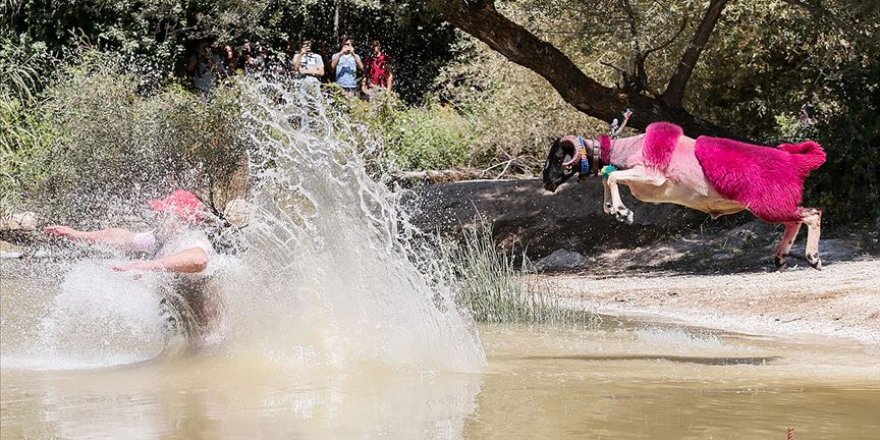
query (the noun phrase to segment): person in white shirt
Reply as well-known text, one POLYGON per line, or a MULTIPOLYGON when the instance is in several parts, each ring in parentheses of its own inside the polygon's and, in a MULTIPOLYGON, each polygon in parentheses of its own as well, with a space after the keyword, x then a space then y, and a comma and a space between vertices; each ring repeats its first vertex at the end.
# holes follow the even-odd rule
POLYGON ((116 228, 93 231, 81 231, 65 225, 49 225, 45 230, 47 234, 92 244, 107 245, 132 252, 145 254, 150 258, 113 266, 113 270, 123 272, 152 271, 172 274, 172 281, 163 292, 164 297, 161 303, 171 315, 171 320, 183 333, 192 347, 204 347, 218 344, 223 340, 219 297, 206 287, 214 268, 212 264, 216 254, 206 233, 196 227, 205 217, 207 211, 198 197, 189 191, 178 189, 164 199, 150 201, 149 206, 160 214, 159 226, 154 230, 139 232, 116 228))
POLYGON ((315 82, 319 82, 324 75, 324 62, 322 56, 312 51, 312 41, 307 39, 303 41, 300 51, 294 58, 292 68, 295 77, 303 78, 315 82))

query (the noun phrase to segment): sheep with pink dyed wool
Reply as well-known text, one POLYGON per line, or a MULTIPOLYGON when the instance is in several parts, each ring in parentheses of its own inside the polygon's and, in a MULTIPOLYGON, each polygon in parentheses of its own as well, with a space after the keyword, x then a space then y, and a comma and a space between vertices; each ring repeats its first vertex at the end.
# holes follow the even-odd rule
POLYGON ((648 126, 645 135, 614 139, 604 135, 595 140, 571 135, 555 140, 549 153, 543 173, 544 187, 551 192, 579 171, 582 177, 601 174, 605 192, 604 211, 620 221, 633 223, 633 214, 621 201, 618 184, 626 185, 638 200, 654 203, 673 203, 710 214, 714 218, 747 210, 766 223, 786 225, 784 235, 775 253, 775 264, 780 271, 785 269, 787 256, 802 225, 806 224, 808 228, 806 259, 813 268, 820 269, 819 244, 822 210, 801 206, 805 179, 825 162, 825 152, 817 142, 807 141, 797 144, 783 144, 776 148, 753 145, 729 139, 702 136, 696 139, 685 136, 679 126, 666 122, 657 122, 648 126))

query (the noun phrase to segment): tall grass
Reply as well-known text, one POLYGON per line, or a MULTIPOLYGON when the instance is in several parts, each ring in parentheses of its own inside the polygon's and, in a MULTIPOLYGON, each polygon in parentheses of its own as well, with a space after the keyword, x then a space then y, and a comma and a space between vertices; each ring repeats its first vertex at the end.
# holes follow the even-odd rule
POLYGON ((475 320, 479 322, 498 323, 563 323, 586 322, 594 320, 596 316, 584 310, 579 310, 571 305, 567 307, 563 300, 550 292, 548 287, 526 279, 524 271, 516 268, 513 253, 498 250, 493 241, 491 227, 485 226, 474 229, 464 229, 463 240, 456 246, 445 250, 447 256, 454 264, 461 284, 457 298, 458 305, 471 311, 475 320))

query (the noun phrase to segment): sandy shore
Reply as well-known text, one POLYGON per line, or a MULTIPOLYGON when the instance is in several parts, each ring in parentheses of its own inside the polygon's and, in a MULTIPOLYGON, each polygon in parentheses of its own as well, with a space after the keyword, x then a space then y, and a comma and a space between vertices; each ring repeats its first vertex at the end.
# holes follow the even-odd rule
POLYGON ((871 261, 839 262, 819 271, 807 268, 790 270, 785 272, 756 272, 726 275, 682 275, 658 273, 640 274, 629 277, 604 278, 587 275, 537 275, 538 280, 549 284, 552 291, 586 305, 595 312, 617 316, 645 317, 728 331, 777 336, 815 336, 854 339, 874 349, 880 349, 880 259, 871 261))

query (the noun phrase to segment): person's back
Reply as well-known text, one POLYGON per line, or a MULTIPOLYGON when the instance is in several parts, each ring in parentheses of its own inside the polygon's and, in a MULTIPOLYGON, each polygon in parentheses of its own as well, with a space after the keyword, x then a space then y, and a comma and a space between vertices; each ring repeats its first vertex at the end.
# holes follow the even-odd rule
POLYGON ((203 348, 219 344, 223 339, 223 322, 221 298, 211 287, 212 274, 216 269, 216 253, 207 235, 201 227, 207 213, 206 208, 196 194, 179 189, 163 199, 150 200, 149 207, 159 213, 156 229, 138 233, 124 228, 112 228, 93 231, 81 231, 65 225, 51 225, 46 227, 46 234, 92 244, 112 246, 121 250, 139 254, 139 259, 111 267, 116 272, 156 272, 164 274, 160 284, 163 310, 169 315, 171 327, 179 329, 186 338, 189 346, 195 348, 203 348))

